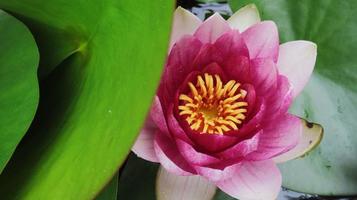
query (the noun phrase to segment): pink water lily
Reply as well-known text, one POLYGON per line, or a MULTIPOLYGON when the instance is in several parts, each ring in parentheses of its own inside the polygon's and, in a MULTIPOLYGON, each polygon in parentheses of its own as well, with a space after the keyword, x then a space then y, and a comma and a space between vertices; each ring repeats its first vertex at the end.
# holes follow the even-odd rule
POLYGON ((298 144, 302 137, 302 124, 299 118, 288 113, 288 108, 307 83, 313 70, 316 58, 316 45, 308 41, 292 41, 280 45, 277 25, 272 21, 261 21, 255 6, 249 5, 235 13, 229 20, 225 21, 219 14, 215 14, 203 22, 187 11, 181 8, 176 9, 170 45, 170 50, 161 81, 149 115, 133 150, 139 157, 154 162, 158 162, 169 172, 181 176, 200 175, 213 183, 229 195, 241 199, 275 199, 281 187, 281 175, 273 159, 285 154, 284 160, 290 159, 286 154, 298 144))

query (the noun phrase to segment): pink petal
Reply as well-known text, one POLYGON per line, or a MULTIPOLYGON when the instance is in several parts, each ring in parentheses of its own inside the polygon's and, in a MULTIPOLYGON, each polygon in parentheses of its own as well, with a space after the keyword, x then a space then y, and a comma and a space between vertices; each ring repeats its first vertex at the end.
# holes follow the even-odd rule
POLYGON ((264 103, 258 102, 260 103, 255 103, 256 105, 256 107, 252 114, 253 116, 249 116, 249 119, 245 119, 247 120, 243 125, 236 136, 240 138, 240 141, 252 137, 260 131, 262 127, 262 123, 264 119, 267 105, 264 103))
POLYGON ((214 155, 222 159, 226 159, 225 160, 229 159, 233 159, 242 158, 248 154, 253 152, 257 150, 259 142, 259 134, 256 134, 256 135, 249 139, 243 141, 223 151, 216 154, 214 155))
POLYGON ((158 92, 159 97, 164 108, 168 103, 168 102, 172 102, 175 95, 175 93, 184 80, 185 80, 189 73, 196 70, 198 66, 193 63, 197 55, 201 51, 202 44, 199 40, 192 36, 185 36, 178 42, 174 46, 171 51, 168 58, 162 77, 160 85, 158 92))
POLYGON ((276 66, 272 59, 258 59, 260 58, 251 60, 251 75, 252 79, 251 80, 252 84, 254 84, 256 90, 258 91, 259 95, 263 95, 276 89, 277 85, 277 81, 278 75, 276 66))
POLYGON ((168 111, 168 115, 167 117, 168 123, 170 130, 170 132, 175 138, 180 139, 186 142, 187 143, 192 144, 192 142, 190 138, 189 138, 185 132, 181 127, 181 126, 175 117, 173 113, 174 106, 172 103, 169 107, 168 111))
POLYGON ((216 40, 218 38, 224 33, 230 30, 232 30, 231 29, 226 21, 217 13, 216 13, 210 17, 205 21, 203 23, 197 30, 194 34, 195 38, 196 37, 204 43, 214 43, 216 40))
POLYGON ((160 100, 159 100, 158 96, 155 96, 154 99, 150 112, 150 116, 153 122, 154 122, 161 132, 169 132, 163 111, 160 100))
POLYGON ((249 50, 250 57, 251 59, 258 58, 270 58, 277 62, 278 55, 279 49, 279 41, 278 30, 275 23, 271 21, 264 21, 252 26, 242 33, 244 39, 249 50))
POLYGON ((157 131, 157 127, 154 124, 150 117, 148 117, 133 147, 132 146, 132 151, 139 157, 152 162, 158 162, 158 159, 155 152, 154 147, 154 142, 155 132, 157 131))
POLYGON ((308 41, 294 41, 281 44, 279 50, 279 55, 278 64, 279 72, 284 75, 288 78, 293 87, 293 96, 295 97, 302 91, 304 87, 307 83, 311 75, 315 65, 317 53, 317 48, 316 44, 308 41))
POLYGON ((225 73, 219 65, 215 62, 208 65, 208 66, 203 69, 202 73, 207 73, 213 75, 219 75, 219 76, 224 83, 226 81, 226 77, 227 77, 225 73))
POLYGON ((233 165, 234 166, 229 166, 223 169, 217 169, 209 167, 199 166, 194 166, 198 174, 206 178, 210 181, 214 182, 221 181, 228 179, 234 175, 235 171, 235 166, 233 165))
POLYGON ((287 114, 273 122, 263 129, 263 132, 259 133, 259 142, 257 151, 252 153, 247 156, 247 159, 254 160, 264 160, 272 158, 288 151, 293 148, 297 145, 302 132, 302 128, 301 124, 300 119, 290 114, 287 114))
POLYGON ((238 31, 228 31, 218 38, 214 44, 207 43, 203 45, 199 53, 194 61, 194 66, 205 67, 213 63, 215 63, 228 75, 230 79, 241 80, 238 78, 244 77, 249 71, 249 53, 244 41, 238 31))
POLYGON ((188 34, 192 35, 196 30, 202 23, 202 21, 193 14, 185 9, 181 7, 178 7, 175 11, 174 15, 172 33, 171 32, 170 50, 174 44, 181 39, 184 35, 188 34))
POLYGON ((194 169, 189 165, 178 150, 175 143, 167 135, 160 132, 157 132, 155 136, 154 144, 154 148, 158 159, 162 166, 167 170, 172 173, 179 175, 191 175, 196 174, 194 169))
POLYGON ((241 34, 237 31, 229 31, 224 34, 219 38, 217 40, 214 44, 217 54, 222 58, 219 64, 220 64, 223 69, 231 80, 232 79, 245 82, 244 78, 248 76, 249 70, 249 52, 247 47, 241 34))
POLYGON ((279 170, 276 166, 273 161, 269 160, 264 161, 256 162, 244 162, 240 164, 235 166, 235 172, 231 178, 224 180, 216 182, 216 184, 220 189, 233 197, 237 198, 241 200, 275 200, 280 190, 282 180, 281 175, 279 170))
POLYGON ((180 152, 187 161, 188 162, 192 165, 206 165, 219 162, 219 160, 218 159, 214 157, 197 151, 189 144, 183 141, 178 139, 176 142, 180 152))
POLYGON ((288 80, 285 76, 279 75, 277 79, 277 85, 276 89, 269 92, 270 96, 266 96, 265 101, 266 105, 268 105, 267 108, 266 113, 269 117, 270 118, 265 118, 265 121, 268 122, 273 123, 276 117, 280 117, 280 116, 285 114, 290 106, 292 101, 292 88, 288 80))
MULTIPOLYGON (((209 134, 202 134, 190 131, 187 131, 188 136, 192 139, 199 149, 204 152, 208 152, 213 153, 218 151, 222 151, 230 147, 235 144, 239 141, 239 138, 238 138, 234 136, 227 135, 209 134)), ((188 126, 185 130, 189 130, 188 126)))

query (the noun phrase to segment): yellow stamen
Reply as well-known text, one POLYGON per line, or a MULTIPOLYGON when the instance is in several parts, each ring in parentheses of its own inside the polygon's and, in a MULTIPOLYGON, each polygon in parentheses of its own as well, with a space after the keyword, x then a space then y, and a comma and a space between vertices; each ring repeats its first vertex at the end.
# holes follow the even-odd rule
POLYGON ((239 130, 239 128, 245 118, 246 108, 249 104, 244 100, 247 93, 245 90, 239 88, 241 85, 234 80, 231 80, 224 84, 218 75, 213 76, 207 73, 202 76, 198 74, 196 84, 189 82, 188 86, 191 91, 187 94, 183 94, 179 95, 180 102, 178 107, 179 115, 186 120, 192 130, 196 131, 203 134, 224 134, 229 131, 234 130, 239 130))

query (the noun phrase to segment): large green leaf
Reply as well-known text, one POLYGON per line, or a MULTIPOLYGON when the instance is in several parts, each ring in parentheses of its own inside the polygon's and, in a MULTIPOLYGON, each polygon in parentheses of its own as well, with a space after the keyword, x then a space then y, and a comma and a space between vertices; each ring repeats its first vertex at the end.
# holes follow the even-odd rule
POLYGON ((0 142, 0 174, 14 152, 17 145, 28 129, 35 114, 39 98, 39 93, 37 77, 37 70, 39 57, 36 44, 30 32, 25 25, 13 17, 0 10, 0 142))
POLYGON ((318 44, 318 55, 316 67, 310 82, 299 97, 295 101, 291 112, 309 120, 321 124, 324 128, 325 137, 318 148, 303 158, 289 162, 280 166, 283 173, 283 186, 299 191, 327 195, 357 195, 357 133, 356 135, 357 125, 355 121, 357 117, 357 55, 357 40, 356 36, 357 28, 357 1, 351 0, 337 1, 332 0, 230 0, 234 11, 244 5, 252 2, 256 3, 261 12, 263 19, 272 19, 279 25, 280 37, 283 42, 292 40, 303 39, 310 40, 318 44))
POLYGON ((143 122, 158 82, 167 51, 169 33, 174 2, 165 0, 151 1, 100 0, 11 0, 0 0, 0 8, 6 9, 23 20, 33 31, 38 41, 42 60, 41 69, 47 74, 52 71, 57 64, 61 63, 41 84, 41 99, 38 114, 29 134, 21 144, 0 178, 0 199, 92 199, 112 177, 127 155, 143 122))

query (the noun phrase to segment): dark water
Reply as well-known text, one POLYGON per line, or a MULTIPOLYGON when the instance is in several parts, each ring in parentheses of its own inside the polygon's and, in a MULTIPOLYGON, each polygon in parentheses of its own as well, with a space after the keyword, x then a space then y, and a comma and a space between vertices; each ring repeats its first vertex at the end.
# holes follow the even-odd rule
MULTIPOLYGON (((220 13, 223 17, 227 19, 228 17, 232 15, 232 11, 226 1, 222 0, 214 1, 220 3, 213 3, 212 1, 214 0, 208 1, 210 0, 196 0, 198 1, 190 0, 178 0, 177 5, 187 9, 189 10, 197 16, 202 20, 203 20, 209 16, 216 12, 220 13), (212 3, 204 3, 206 2, 210 2, 212 3)), ((281 193, 279 195, 278 200, 357 200, 357 198, 346 198, 328 197, 324 197, 296 192, 283 188, 281 193)))

